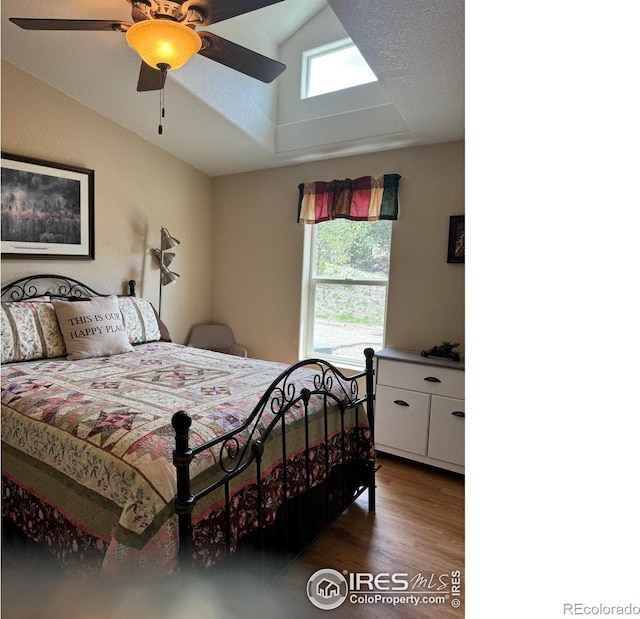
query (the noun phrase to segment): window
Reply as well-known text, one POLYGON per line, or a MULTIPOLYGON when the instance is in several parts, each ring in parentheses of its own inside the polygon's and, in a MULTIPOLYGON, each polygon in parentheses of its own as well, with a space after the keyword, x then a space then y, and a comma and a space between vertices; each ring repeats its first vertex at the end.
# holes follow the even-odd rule
POLYGON ((378 80, 357 48, 349 38, 338 42, 303 52, 301 94, 301 98, 307 98, 352 87, 378 80))
POLYGON ((310 226, 305 226, 305 276, 303 285, 301 357, 321 357, 341 365, 362 366, 364 362, 363 351, 367 346, 379 351, 384 345, 384 336, 392 221, 352 221, 345 219, 335 219, 310 226))

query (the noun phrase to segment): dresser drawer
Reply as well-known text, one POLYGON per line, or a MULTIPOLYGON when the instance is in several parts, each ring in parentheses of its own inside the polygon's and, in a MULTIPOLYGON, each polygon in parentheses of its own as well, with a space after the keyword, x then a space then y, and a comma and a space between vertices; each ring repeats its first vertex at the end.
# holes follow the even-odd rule
POLYGON ((427 455, 432 458, 459 465, 464 467, 465 461, 465 434, 464 401, 445 397, 433 396, 431 400, 431 405, 429 431, 427 455))
POLYGON ((464 372, 459 370, 415 363, 410 363, 385 359, 378 359, 377 380, 378 385, 386 385, 426 393, 430 393, 464 400, 464 372))
POLYGON ((375 435, 376 447, 386 446, 404 450, 422 456, 426 455, 427 440, 429 419, 430 395, 404 390, 380 386, 376 394, 375 415, 375 435))

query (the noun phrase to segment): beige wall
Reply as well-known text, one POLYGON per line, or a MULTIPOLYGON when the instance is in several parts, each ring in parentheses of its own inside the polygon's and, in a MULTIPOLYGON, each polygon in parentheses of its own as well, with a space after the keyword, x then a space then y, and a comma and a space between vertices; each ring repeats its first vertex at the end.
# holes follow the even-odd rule
POLYGON ((386 341, 387 346, 418 350, 449 340, 461 342, 460 350, 464 352, 464 265, 446 263, 449 215, 464 214, 464 142, 389 151, 214 178, 215 211, 213 241, 213 320, 232 324, 237 340, 247 347, 251 356, 290 362, 297 360, 302 272, 303 226, 296 223, 298 184, 304 182, 390 173, 401 174, 399 220, 393 224, 391 264, 386 341))
POLYGON ((181 274, 180 282, 163 290, 162 317, 167 324, 175 341, 184 342, 193 323, 208 321, 211 310, 211 246, 212 214, 211 181, 209 177, 10 64, 2 61, 2 151, 95 170, 95 222, 96 256, 95 261, 6 259, 2 261, 2 283, 33 273, 50 272, 72 276, 103 292, 124 292, 127 279, 138 280, 138 294, 156 303, 158 295, 159 281, 157 265, 151 259, 149 250, 159 244, 160 227, 165 226, 180 242, 172 269, 181 274))
POLYGON ((3 260, 2 283, 35 272, 56 272, 76 277, 99 290, 123 292, 126 280, 137 279, 139 295, 156 302, 158 291, 158 271, 148 251, 158 245, 161 225, 182 241, 172 268, 182 275, 177 285, 163 289, 163 317, 176 341, 184 342, 193 323, 214 321, 227 322, 252 356, 289 362, 297 361, 302 270, 303 226, 296 223, 299 182, 391 173, 400 173, 400 219, 393 226, 386 344, 414 350, 429 347, 443 340, 459 340, 464 351, 464 266, 446 264, 449 215, 464 213, 464 142, 459 142, 376 153, 220 177, 212 179, 13 66, 2 61, 2 147, 4 151, 95 170, 96 261, 3 260))

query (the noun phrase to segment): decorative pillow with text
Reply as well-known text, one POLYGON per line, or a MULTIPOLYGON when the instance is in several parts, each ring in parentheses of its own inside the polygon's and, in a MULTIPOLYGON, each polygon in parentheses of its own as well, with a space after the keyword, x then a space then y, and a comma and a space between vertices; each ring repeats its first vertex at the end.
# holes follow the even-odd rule
POLYGON ((116 294, 106 297, 96 297, 86 301, 68 301, 52 300, 67 350, 67 359, 74 360, 125 353, 133 350, 123 320, 116 294))

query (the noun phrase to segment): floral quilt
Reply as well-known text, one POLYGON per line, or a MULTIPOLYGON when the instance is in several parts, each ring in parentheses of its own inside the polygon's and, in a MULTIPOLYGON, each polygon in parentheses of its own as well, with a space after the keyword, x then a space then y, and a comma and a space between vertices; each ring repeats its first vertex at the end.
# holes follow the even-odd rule
MULTIPOLYGON (((172 502, 176 491, 176 475, 171 456, 175 445, 171 417, 177 410, 185 410, 191 415, 190 442, 191 447, 236 429, 256 405, 264 392, 287 365, 238 357, 162 342, 138 345, 132 353, 75 361, 63 359, 32 361, 5 365, 2 369, 2 436, 3 514, 34 539, 49 546, 68 570, 120 573, 127 570, 171 571, 177 560, 177 523, 172 502)), ((262 509, 262 523, 269 524, 284 496, 279 479, 283 470, 281 449, 267 446, 262 470, 265 483, 263 506, 256 506, 256 483, 249 472, 233 481, 232 549, 239 537, 257 526, 257 509, 262 509)), ((196 552, 202 564, 211 565, 223 552, 224 508, 221 494, 212 493, 199 502, 194 513, 196 552)), ((335 463, 342 448, 350 458, 371 458, 373 451, 363 411, 357 417, 350 411, 343 431, 337 412, 329 429, 329 463, 335 463)), ((300 409, 293 408, 286 417, 293 430, 287 430, 287 495, 302 492, 307 485, 300 409)), ((219 452, 205 451, 195 457, 190 468, 195 490, 220 475, 219 452)), ((325 478, 324 426, 319 420, 311 433, 310 457, 316 464, 309 473, 313 485, 325 478)), ((314 375, 306 370, 299 379, 312 389, 314 375)))

